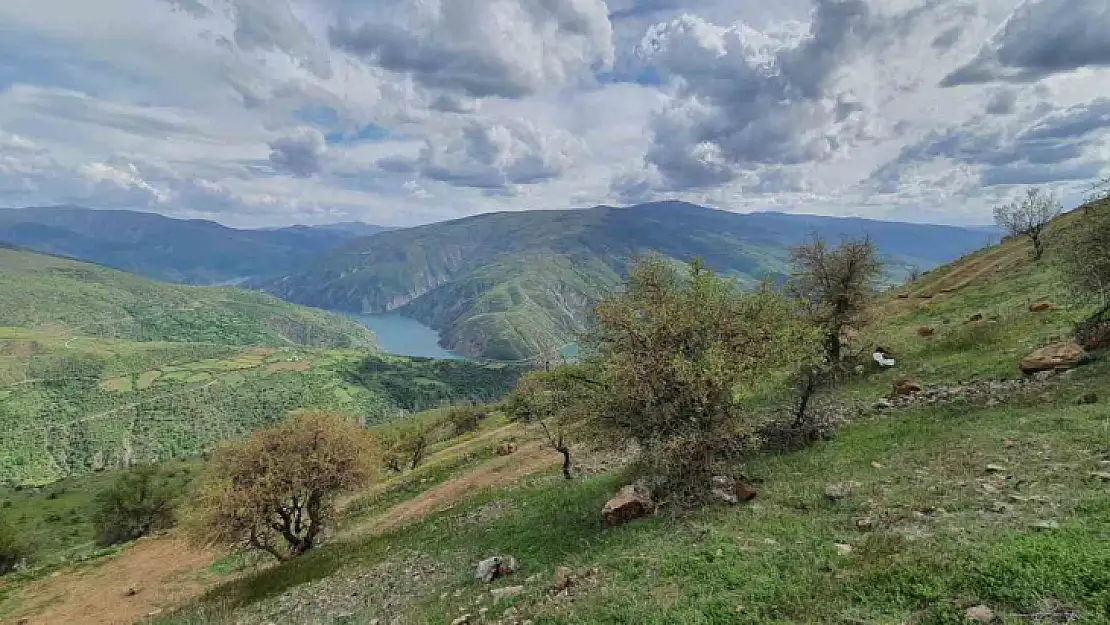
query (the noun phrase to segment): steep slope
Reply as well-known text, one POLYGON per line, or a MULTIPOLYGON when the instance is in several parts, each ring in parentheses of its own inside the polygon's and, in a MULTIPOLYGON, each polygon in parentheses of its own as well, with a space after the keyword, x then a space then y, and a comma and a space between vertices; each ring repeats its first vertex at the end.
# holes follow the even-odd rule
POLYGON ((18 209, 0 209, 0 240, 32 250, 63 255, 99 263, 159 280, 199 284, 221 283, 285 271, 308 258, 331 249, 343 241, 382 230, 376 226, 353 223, 314 227, 299 226, 266 230, 237 230, 210 221, 172 219, 157 214, 117 210, 93 210, 77 207, 35 207, 18 209))
POLYGON ((0 248, 0 327, 50 327, 79 335, 145 341, 207 342, 234 345, 349 347, 374 347, 375 338, 368 329, 343 316, 295 306, 261 293, 231 288, 196 287, 158 283, 123 272, 83 262, 8 248, 0 248))
POLYGON ((984 245, 990 236, 988 232, 950 227, 768 213, 741 215, 678 202, 665 202, 626 208, 601 207, 585 210, 496 213, 356 239, 278 279, 255 283, 264 289, 289 301, 335 310, 372 313, 399 310, 440 331, 444 346, 461 353, 504 359, 525 358, 560 348, 583 328, 590 303, 619 284, 636 256, 653 253, 685 262, 699 256, 712 267, 747 282, 780 277, 787 269, 788 249, 813 232, 831 239, 868 234, 888 260, 891 279, 900 279, 911 265, 926 269, 984 245))

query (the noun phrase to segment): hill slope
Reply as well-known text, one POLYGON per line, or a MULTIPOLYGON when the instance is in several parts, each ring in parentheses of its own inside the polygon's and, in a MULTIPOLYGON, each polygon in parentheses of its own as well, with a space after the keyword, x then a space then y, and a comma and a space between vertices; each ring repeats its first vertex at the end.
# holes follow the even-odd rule
POLYGON ((300 226, 265 230, 237 230, 210 221, 174 219, 155 214, 120 210, 93 210, 76 207, 35 207, 18 209, 0 209, 0 240, 36 251, 63 255, 99 263, 159 280, 199 284, 214 284, 285 271, 313 255, 326 251, 348 239, 380 231, 381 227, 355 223, 313 227, 300 226))
POLYGON ((258 283, 263 289, 290 301, 328 309, 372 313, 399 310, 440 331, 445 346, 459 353, 505 359, 524 358, 561 347, 583 328, 590 302, 617 286, 636 255, 656 253, 685 262, 699 256, 715 269, 749 282, 786 273, 789 248, 814 232, 831 239, 869 234, 887 259, 892 278, 899 279, 912 264, 926 270, 986 244, 990 233, 960 228, 768 213, 742 215, 676 202, 665 202, 626 208, 600 207, 587 210, 498 213, 380 234, 352 241, 280 278, 258 283))
POLYGON ((195 287, 160 283, 92 264, 4 247, 0 249, 0 327, 54 327, 74 334, 143 341, 206 342, 233 345, 348 347, 374 347, 374 335, 365 327, 342 316, 296 306, 261 293, 231 288, 195 287))

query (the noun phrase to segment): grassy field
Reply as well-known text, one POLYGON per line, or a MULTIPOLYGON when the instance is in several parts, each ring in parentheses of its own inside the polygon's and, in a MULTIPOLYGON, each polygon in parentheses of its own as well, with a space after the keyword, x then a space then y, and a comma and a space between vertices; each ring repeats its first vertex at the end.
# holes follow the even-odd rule
POLYGON ((466 362, 445 363, 389 356, 360 350, 323 350, 300 348, 241 347, 182 343, 142 343, 96 339, 18 329, 0 329, 0 482, 43 484, 71 475, 140 462, 159 461, 196 456, 219 441, 237 437, 284 417, 292 409, 326 409, 357 416, 367 425, 388 421, 418 410, 454 401, 498 398, 510 388, 519 371, 510 367, 466 362))
POLYGON ((372 331, 343 316, 293 305, 261 293, 231 288, 193 287, 160 283, 96 265, 45 255, 0 248, 0 327, 55 329, 62 327, 77 335, 138 341, 210 343, 229 345, 264 345, 274 347, 297 345, 336 348, 370 348, 376 344, 372 331))
MULTIPOLYGON (((375 528, 389 513, 483 472, 494 461, 468 455, 469 443, 452 443, 440 450, 439 461, 399 484, 371 491, 351 507, 344 539, 291 564, 262 570, 219 586, 163 623, 223 623, 240 619, 316 623, 372 623, 400 617, 407 623, 448 623, 466 613, 472 623, 804 623, 964 623, 966 608, 986 604, 1002 623, 1110 623, 1110 446, 1110 417, 1103 404, 1079 405, 1078 397, 1107 388, 1110 360, 1097 356, 1090 365, 1035 392, 993 405, 940 405, 890 412, 862 411, 831 440, 797 452, 759 456, 744 467, 761 493, 751 505, 679 513, 671 510, 615 530, 602 530, 597 511, 625 478, 619 471, 568 483, 548 469, 505 486, 480 489, 435 508, 415 523, 375 535, 375 528), (518 557, 522 570, 493 587, 523 586, 500 602, 471 577, 476 561, 498 553, 518 557), (556 567, 571 567, 580 579, 564 596, 550 591, 556 567), (849 495, 835 501, 824 495, 827 485, 851 484, 849 495)), ((835 400, 866 407, 888 392, 894 376, 908 374, 927 386, 950 385, 975 379, 1019 377, 1017 363, 1030 349, 1065 336, 1085 310, 1068 306, 1051 263, 1032 264, 1021 241, 975 254, 889 295, 861 340, 889 348, 900 359, 896 372, 863 375, 835 393, 835 400), (1034 314, 1028 307, 1034 301, 1056 301, 1059 310, 1034 314), (923 325, 935 329, 929 338, 917 333, 923 325)), ((512 433, 524 446, 537 433, 521 430, 512 433)))

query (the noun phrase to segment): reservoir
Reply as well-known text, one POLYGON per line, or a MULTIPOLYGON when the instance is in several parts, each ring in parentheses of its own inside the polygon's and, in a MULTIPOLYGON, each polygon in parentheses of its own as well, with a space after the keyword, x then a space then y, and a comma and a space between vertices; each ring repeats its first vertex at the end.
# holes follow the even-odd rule
POLYGON ((439 337, 436 331, 414 319, 395 313, 354 315, 354 318, 377 334, 379 346, 386 352, 403 356, 425 357, 439 359, 467 359, 462 356, 445 349, 438 344, 439 337))

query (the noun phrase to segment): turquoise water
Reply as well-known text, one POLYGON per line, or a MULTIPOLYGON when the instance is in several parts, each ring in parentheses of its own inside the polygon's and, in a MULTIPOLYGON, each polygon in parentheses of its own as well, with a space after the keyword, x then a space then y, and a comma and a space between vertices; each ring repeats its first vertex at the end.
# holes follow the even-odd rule
POLYGON ((384 351, 397 355, 459 360, 466 358, 443 348, 438 343, 439 338, 437 332, 416 320, 394 313, 367 315, 357 315, 353 317, 376 333, 379 344, 384 351))

